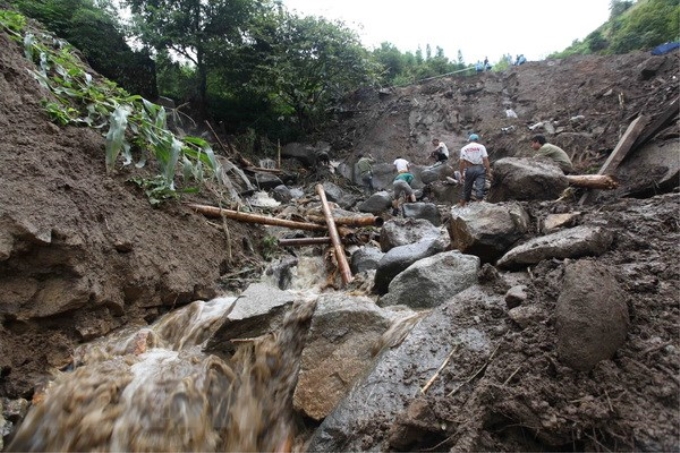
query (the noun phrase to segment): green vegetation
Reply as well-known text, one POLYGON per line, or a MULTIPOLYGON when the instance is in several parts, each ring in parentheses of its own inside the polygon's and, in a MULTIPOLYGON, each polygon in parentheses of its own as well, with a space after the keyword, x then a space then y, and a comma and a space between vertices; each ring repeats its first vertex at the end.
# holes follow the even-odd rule
POLYGON ((592 32, 582 41, 577 40, 565 50, 550 55, 551 58, 562 58, 576 54, 619 54, 637 50, 648 50, 660 44, 680 39, 680 0, 640 0, 636 2, 625 0, 612 0, 610 6, 610 16, 607 22, 592 32))
MULTIPOLYGON (((439 46, 403 53, 388 41, 370 52, 361 45, 357 33, 340 22, 332 22, 319 17, 301 17, 286 10, 280 0, 124 0, 131 13, 130 23, 122 23, 110 0, 10 0, 11 6, 42 22, 54 35, 25 32, 26 18, 15 12, 0 9, 2 28, 15 39, 23 40, 27 55, 37 66, 34 76, 54 94, 44 107, 56 123, 100 128, 106 135, 106 167, 110 172, 121 157, 124 164, 145 165, 148 155, 153 157, 161 178, 139 183, 154 201, 172 196, 177 168, 186 181, 200 181, 215 174, 217 164, 208 143, 198 138, 174 136, 166 127, 166 110, 146 99, 155 99, 158 91, 181 106, 168 112, 175 119, 192 119, 193 127, 205 120, 221 125, 220 132, 237 136, 232 141, 244 151, 265 156, 272 153, 275 143, 299 139, 325 125, 344 96, 365 87, 403 85, 448 74, 468 75, 474 72, 459 51, 455 61, 448 60, 439 46), (74 44, 95 70, 116 83, 93 77, 74 55, 74 44), (127 43, 132 42, 142 50, 133 51, 127 43)), ((680 37, 680 0, 611 0, 609 20, 585 38, 551 57, 563 57, 574 54, 611 54, 649 48, 680 37)), ((493 71, 508 69, 508 55, 493 64, 493 71)))
POLYGON ((266 235, 262 240, 262 255, 265 260, 269 261, 275 257, 279 253, 280 249, 278 245, 278 239, 274 236, 270 235, 266 235))
POLYGON ((39 21, 59 38, 68 42, 82 53, 89 65, 99 73, 117 83, 128 91, 151 99, 157 97, 154 64, 146 50, 134 52, 127 43, 125 30, 118 22, 118 13, 109 0, 10 0, 10 4, 29 17, 39 21))
POLYGON ((44 100, 44 107, 56 124, 86 126, 104 131, 106 139, 106 170, 113 171, 120 154, 124 157, 124 165, 132 164, 134 150, 139 154, 138 167, 145 166, 148 154, 152 156, 159 168, 160 176, 147 185, 141 184, 146 189, 152 189, 150 199, 153 204, 175 191, 175 173, 179 163, 183 168, 185 177, 200 182, 204 180, 206 171, 215 176, 218 165, 211 148, 205 140, 194 137, 178 138, 166 128, 165 109, 137 95, 131 95, 107 79, 96 79, 88 72, 69 44, 48 34, 35 34, 26 28, 24 19, 19 15, 2 11, 0 15, 0 26, 15 39, 23 41, 26 56, 37 65, 32 73, 42 86, 51 92, 53 100, 44 100))

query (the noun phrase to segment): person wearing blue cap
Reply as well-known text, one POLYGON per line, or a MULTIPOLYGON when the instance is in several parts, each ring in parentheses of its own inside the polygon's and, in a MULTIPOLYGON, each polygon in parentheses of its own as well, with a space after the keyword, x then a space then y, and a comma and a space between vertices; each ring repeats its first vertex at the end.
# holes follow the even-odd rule
POLYGON ((485 146, 479 143, 479 136, 474 133, 469 135, 468 144, 461 148, 460 153, 459 167, 462 180, 464 183, 459 205, 464 206, 471 200, 473 187, 475 191, 475 198, 480 201, 484 198, 485 183, 487 174, 491 179, 491 170, 487 152, 485 146))

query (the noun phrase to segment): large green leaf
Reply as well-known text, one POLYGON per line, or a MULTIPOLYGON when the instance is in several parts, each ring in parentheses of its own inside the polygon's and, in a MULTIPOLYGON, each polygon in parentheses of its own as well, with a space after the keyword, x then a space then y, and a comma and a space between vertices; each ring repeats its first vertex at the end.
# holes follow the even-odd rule
POLYGON ((111 114, 110 119, 109 130, 106 135, 106 168, 108 173, 114 168, 117 157, 126 144, 125 135, 128 123, 127 119, 131 111, 130 106, 126 104, 118 106, 111 114))

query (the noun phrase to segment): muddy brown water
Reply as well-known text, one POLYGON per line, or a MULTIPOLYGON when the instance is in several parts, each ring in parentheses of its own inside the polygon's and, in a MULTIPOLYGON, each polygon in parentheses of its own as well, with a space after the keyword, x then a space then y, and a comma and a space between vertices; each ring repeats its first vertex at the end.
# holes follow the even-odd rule
POLYGON ((201 346, 220 325, 220 321, 233 307, 236 297, 223 297, 206 302, 198 301, 167 315, 149 327, 128 330, 81 347, 76 352, 72 371, 60 372, 46 390, 42 402, 33 405, 6 451, 290 451, 294 435, 292 419, 292 391, 297 377, 297 360, 302 348, 305 326, 313 314, 314 302, 304 301, 295 304, 286 317, 281 330, 243 345, 229 361, 203 354, 201 346))

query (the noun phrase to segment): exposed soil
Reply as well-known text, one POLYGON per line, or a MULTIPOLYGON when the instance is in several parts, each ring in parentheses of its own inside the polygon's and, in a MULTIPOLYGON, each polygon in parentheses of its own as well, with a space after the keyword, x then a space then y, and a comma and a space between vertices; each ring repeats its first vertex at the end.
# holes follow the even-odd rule
MULTIPOLYGON (((0 397, 31 398, 35 384, 53 368, 67 363, 74 346, 129 323, 148 323, 168 310, 196 299, 209 299, 227 286, 234 290, 262 270, 262 228, 233 221, 211 223, 182 204, 191 200, 214 205, 224 202, 216 188, 205 190, 203 196, 168 202, 155 210, 130 178, 149 170, 123 169, 108 175, 104 168, 104 140, 97 131, 71 127, 61 128, 51 123, 40 105, 46 94, 30 74, 20 46, 0 32, 0 285, 0 397), (228 278, 242 270, 238 280, 228 278)), ((592 218, 605 214, 617 236, 613 249, 597 259, 608 266, 627 292, 631 321, 628 339, 613 360, 603 362, 590 373, 579 373, 564 366, 555 358, 553 318, 523 330, 510 328, 488 376, 500 384, 475 393, 466 406, 469 413, 450 414, 447 399, 425 401, 429 411, 413 409, 400 424, 414 431, 402 447, 414 451, 460 449, 499 451, 590 450, 679 450, 680 341, 678 334, 680 282, 677 262, 680 202, 676 184, 665 188, 656 187, 653 170, 637 173, 629 167, 621 173, 625 189, 601 194, 596 205, 578 207, 573 203, 526 203, 535 220, 548 212, 580 210, 592 218), (466 440, 466 427, 482 423, 486 435, 466 440), (452 435, 425 435, 440 432, 442 420, 456 428, 452 435), (644 198, 620 198, 627 191, 644 198), (657 189, 668 193, 644 199, 657 189)), ((337 123, 315 137, 332 143, 332 158, 353 160, 358 152, 371 152, 379 161, 390 162, 399 154, 419 164, 427 164, 431 138, 440 137, 455 154, 469 132, 478 132, 489 149, 491 160, 528 153, 529 126, 552 119, 562 130, 549 140, 569 151, 579 172, 593 171, 602 164, 632 120, 641 112, 654 119, 678 93, 678 53, 653 58, 641 52, 615 57, 573 57, 564 61, 531 62, 503 73, 485 73, 469 77, 435 79, 419 85, 379 91, 367 90, 355 93, 339 110, 337 123), (506 119, 504 107, 513 107, 520 119, 506 119)), ((563 262, 545 261, 534 268, 530 299, 549 313, 554 310, 563 262)), ((678 159, 678 125, 676 121, 653 137, 678 159)), ((469 364, 473 370, 484 364, 469 364)))

